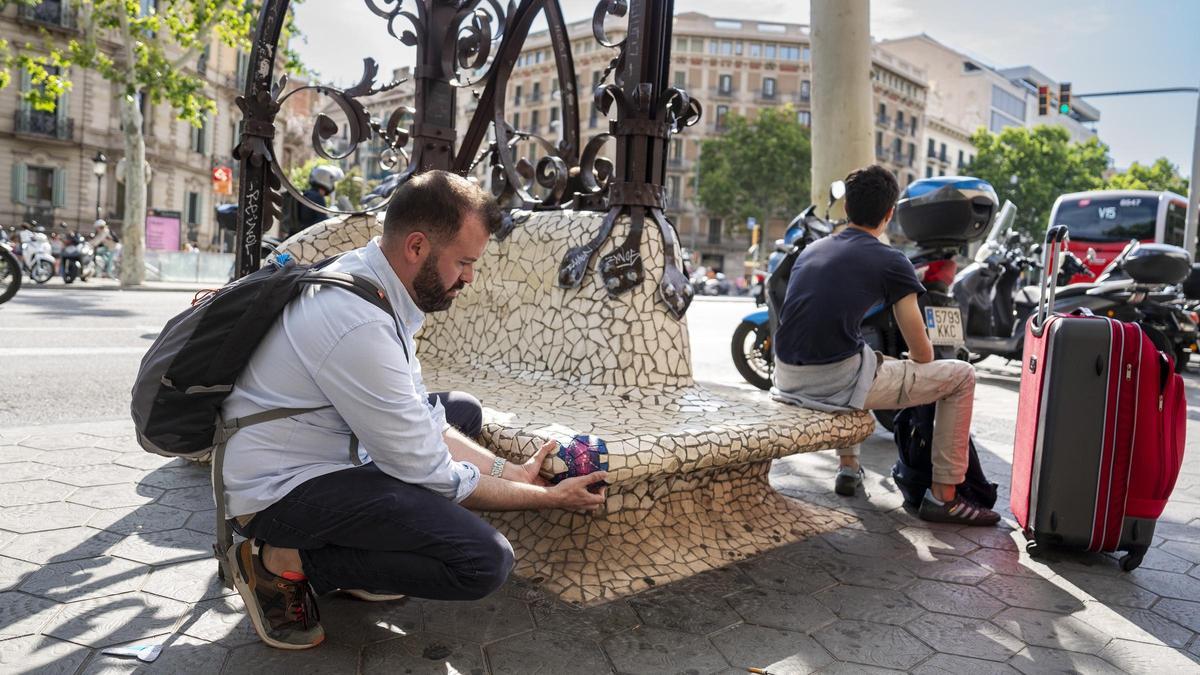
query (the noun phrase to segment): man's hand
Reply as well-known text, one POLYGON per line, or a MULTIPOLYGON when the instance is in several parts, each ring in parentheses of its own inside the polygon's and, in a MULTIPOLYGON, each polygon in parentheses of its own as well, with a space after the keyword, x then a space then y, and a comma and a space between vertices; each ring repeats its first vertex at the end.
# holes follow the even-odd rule
POLYGON ((597 492, 592 492, 588 489, 605 480, 608 476, 607 472, 601 471, 582 476, 565 479, 550 489, 553 507, 581 513, 592 513, 605 503, 607 486, 600 486, 597 492))
POLYGON ((505 476, 514 481, 536 485, 546 486, 550 483, 540 475, 540 470, 547 456, 556 451, 559 447, 558 441, 550 440, 545 443, 537 453, 521 465, 515 466, 511 476, 505 476))

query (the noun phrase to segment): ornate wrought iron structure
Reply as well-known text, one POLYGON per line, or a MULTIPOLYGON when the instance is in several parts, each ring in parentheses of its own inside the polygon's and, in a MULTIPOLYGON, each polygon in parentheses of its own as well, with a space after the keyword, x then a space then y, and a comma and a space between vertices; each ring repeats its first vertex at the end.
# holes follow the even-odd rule
POLYGON ((503 206, 525 210, 573 208, 608 211, 602 228, 590 241, 570 250, 560 264, 559 286, 578 288, 620 216, 628 215, 631 224, 626 240, 598 261, 597 268, 610 294, 620 295, 645 281, 640 241, 647 224, 657 227, 666 245, 659 295, 672 315, 681 319, 692 300, 692 290, 677 258, 676 228, 665 218, 663 186, 669 136, 699 121, 702 106, 685 91, 667 86, 674 0, 600 0, 592 16, 592 34, 599 43, 615 54, 590 102, 609 119, 609 130, 582 142, 579 126, 579 95, 567 29, 558 0, 511 0, 503 7, 498 0, 363 0, 395 39, 418 52, 414 70, 415 106, 372 119, 362 99, 399 86, 398 81, 377 85, 378 65, 366 57, 360 83, 344 90, 321 86, 287 89, 287 77, 276 77, 280 37, 290 3, 286 0, 266 0, 260 14, 243 95, 236 101, 244 115, 235 157, 241 163, 238 223, 237 271, 240 277, 259 268, 262 232, 271 226, 285 193, 309 207, 333 215, 346 213, 309 201, 289 179, 272 151, 280 105, 300 89, 314 89, 331 98, 346 117, 348 148, 335 154, 326 145, 342 129, 324 113, 313 120, 312 140, 315 151, 326 160, 344 159, 372 137, 382 140, 381 165, 394 172, 370 206, 354 213, 369 213, 385 208, 388 194, 416 172, 439 169, 467 175, 482 161, 489 161, 492 190, 503 206), (561 89, 561 136, 557 143, 511 126, 506 120, 504 91, 535 17, 544 12, 561 89), (455 125, 457 92, 466 88, 479 102, 461 139, 455 125), (518 140, 534 141, 545 153, 535 163, 517 155, 518 140), (626 22, 624 39, 613 40, 606 31, 606 20, 626 22), (608 140, 615 139, 615 160, 599 156, 608 140), (493 139, 483 148, 490 127, 493 139))

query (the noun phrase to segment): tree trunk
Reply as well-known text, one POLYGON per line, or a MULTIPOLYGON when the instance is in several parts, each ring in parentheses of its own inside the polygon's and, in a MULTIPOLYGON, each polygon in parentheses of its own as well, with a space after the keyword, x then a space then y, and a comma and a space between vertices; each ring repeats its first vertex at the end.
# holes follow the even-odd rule
POLYGON ((121 118, 124 131, 125 171, 124 179, 125 183, 124 224, 122 234, 122 259, 120 273, 121 286, 136 286, 143 283, 145 275, 144 253, 147 185, 146 180, 146 150, 143 132, 143 117, 136 96, 124 96, 120 104, 121 118))

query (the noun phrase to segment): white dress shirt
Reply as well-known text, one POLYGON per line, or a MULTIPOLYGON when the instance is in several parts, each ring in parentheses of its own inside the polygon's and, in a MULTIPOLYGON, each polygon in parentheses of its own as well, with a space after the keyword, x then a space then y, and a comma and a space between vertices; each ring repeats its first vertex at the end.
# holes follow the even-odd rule
POLYGON ((430 404, 415 351, 414 333, 422 327, 425 318, 387 261, 376 239, 364 247, 347 253, 326 269, 364 276, 385 292, 396 318, 347 290, 331 287, 311 287, 289 304, 257 349, 223 405, 223 418, 228 420, 276 408, 329 408, 244 428, 233 435, 226 449, 224 472, 227 510, 231 517, 260 512, 309 479, 355 466, 350 453, 351 430, 359 440, 359 461, 374 461, 383 472, 409 484, 421 485, 456 502, 468 497, 478 484, 479 470, 472 464, 453 460, 442 436, 448 427, 441 403, 430 404))

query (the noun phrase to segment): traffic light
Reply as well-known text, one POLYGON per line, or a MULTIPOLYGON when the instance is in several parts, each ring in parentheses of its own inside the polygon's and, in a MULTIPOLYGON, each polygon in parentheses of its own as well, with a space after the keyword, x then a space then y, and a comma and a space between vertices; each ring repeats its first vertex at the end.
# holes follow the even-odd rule
POLYGON ((1071 83, 1062 83, 1059 87, 1059 113, 1064 115, 1070 113, 1071 83))
POLYGON ((1043 85, 1038 87, 1038 112, 1039 116, 1044 116, 1048 114, 1049 104, 1049 87, 1043 85))

